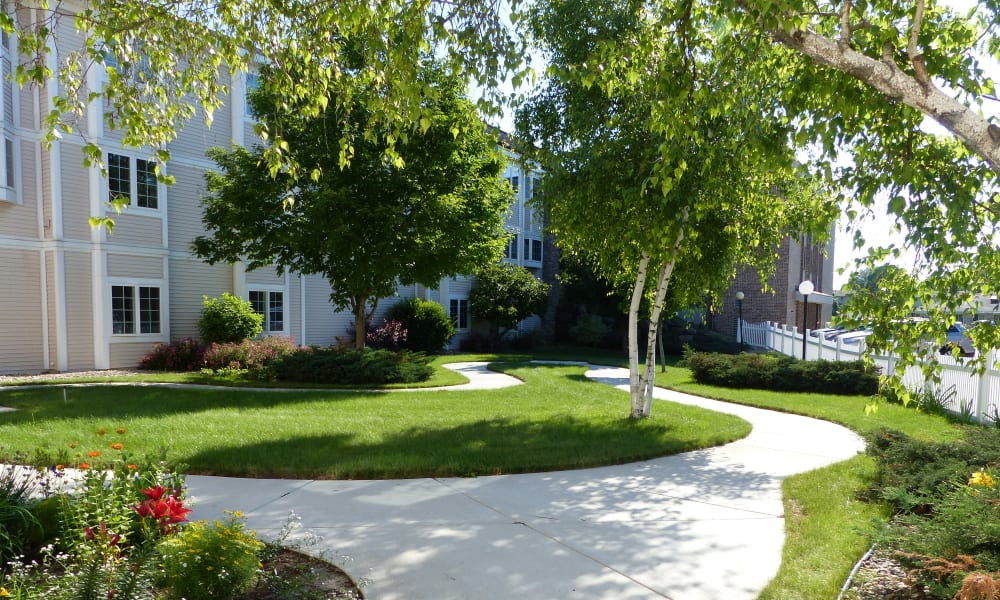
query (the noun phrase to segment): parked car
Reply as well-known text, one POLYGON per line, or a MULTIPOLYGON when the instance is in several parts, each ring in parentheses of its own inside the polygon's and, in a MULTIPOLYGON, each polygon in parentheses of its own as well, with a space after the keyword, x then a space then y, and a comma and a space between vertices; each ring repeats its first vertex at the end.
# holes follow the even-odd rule
POLYGON ((939 349, 940 354, 950 354, 956 346, 959 350, 960 356, 975 356, 975 349, 972 340, 966 332, 965 326, 961 322, 957 322, 950 326, 947 332, 947 343, 939 349))
POLYGON ((858 345, 869 336, 872 335, 873 331, 866 329, 867 330, 853 331, 841 334, 836 339, 840 341, 844 345, 858 345))
POLYGON ((836 328, 831 327, 827 328, 820 328, 812 330, 809 332, 810 337, 823 337, 825 340, 827 334, 839 330, 836 328))
POLYGON ((850 332, 845 327, 841 326, 832 329, 824 333, 824 339, 828 341, 836 339, 838 336, 850 332))

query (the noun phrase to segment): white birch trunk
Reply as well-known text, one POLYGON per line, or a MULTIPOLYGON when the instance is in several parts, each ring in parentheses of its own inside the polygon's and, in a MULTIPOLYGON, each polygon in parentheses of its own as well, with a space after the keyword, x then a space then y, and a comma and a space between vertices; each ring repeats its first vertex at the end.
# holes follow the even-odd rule
POLYGON ((628 342, 630 381, 630 391, 631 403, 630 418, 643 418, 642 410, 643 400, 640 382, 638 360, 638 343, 637 330, 638 316, 645 287, 649 257, 646 252, 641 252, 636 279, 633 289, 628 316, 628 342))
POLYGON ((649 333, 647 343, 647 351, 644 372, 641 382, 641 390, 643 399, 642 406, 642 417, 649 417, 651 413, 652 398, 655 385, 655 368, 656 362, 655 357, 656 341, 658 334, 659 321, 673 269, 675 265, 676 260, 669 260, 661 265, 658 276, 654 301, 651 313, 649 333))

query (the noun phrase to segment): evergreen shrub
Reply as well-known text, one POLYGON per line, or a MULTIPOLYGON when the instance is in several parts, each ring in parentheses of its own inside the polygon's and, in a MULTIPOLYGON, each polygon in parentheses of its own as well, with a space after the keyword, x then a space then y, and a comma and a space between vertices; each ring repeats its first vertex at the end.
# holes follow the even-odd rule
POLYGON ((396 303, 388 310, 387 319, 401 322, 407 333, 407 338, 401 347, 414 351, 430 353, 437 353, 442 351, 455 333, 455 327, 443 306, 435 302, 414 297, 396 303))
POLYGON ((879 370, 867 367, 862 361, 803 361, 780 354, 757 354, 747 353, 735 355, 696 352, 689 349, 684 353, 684 363, 692 372, 694 379, 700 383, 740 389, 747 388, 780 391, 809 392, 849 395, 873 395, 878 392, 879 370))
POLYGON ((333 347, 320 348, 302 348, 274 360, 270 366, 276 380, 329 384, 364 384, 413 383, 429 379, 433 372, 429 358, 423 354, 404 350, 397 352, 367 348, 361 350, 333 347))

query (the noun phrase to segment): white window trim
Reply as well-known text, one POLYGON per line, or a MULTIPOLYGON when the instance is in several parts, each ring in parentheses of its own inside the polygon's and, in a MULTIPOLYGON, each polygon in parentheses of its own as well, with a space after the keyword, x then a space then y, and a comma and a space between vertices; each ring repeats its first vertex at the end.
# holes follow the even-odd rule
POLYGON ((268 331, 267 326, 269 315, 264 313, 263 329, 259 337, 276 336, 285 336, 289 335, 290 328, 289 315, 289 307, 290 295, 288 290, 285 286, 277 285, 264 285, 250 284, 246 286, 245 299, 250 302, 250 294, 253 292, 263 292, 268 294, 268 302, 270 302, 270 293, 275 292, 282 293, 282 330, 268 331))
MULTIPOLYGON (((126 209, 129 214, 134 214, 161 217, 165 214, 166 190, 166 186, 158 179, 156 184, 157 194, 157 208, 142 207, 138 205, 138 160, 143 160, 156 165, 156 160, 151 157, 138 155, 138 154, 117 149, 107 149, 105 153, 105 168, 108 169, 111 155, 123 156, 129 159, 129 187, 130 201, 126 209)), ((110 171, 102 177, 102 196, 105 207, 110 201, 110 171)), ((161 164, 160 175, 165 175, 164 169, 161 164)))
POLYGON ((471 330, 471 316, 469 313, 469 300, 467 295, 449 295, 447 308, 449 318, 452 318, 451 309, 451 305, 452 301, 457 301, 459 304, 459 318, 453 320, 456 332, 465 332, 471 330), (460 327, 461 319, 461 310, 462 302, 465 302, 465 313, 466 327, 460 327))
POLYGON ((168 323, 169 313, 169 297, 166 279, 108 278, 105 283, 107 330, 107 336, 111 343, 158 342, 167 342, 169 329, 168 323), (114 323, 112 301, 112 289, 115 285, 134 288, 135 307, 133 308, 137 332, 132 334, 120 333, 114 333, 114 323), (160 313, 159 317, 160 333, 138 333, 141 329, 139 294, 139 287, 154 287, 159 289, 160 295, 160 313))
POLYGON ((252 112, 252 109, 249 100, 249 96, 251 92, 251 80, 256 78, 258 88, 260 84, 258 73, 243 73, 243 116, 246 122, 255 123, 257 122, 252 112))

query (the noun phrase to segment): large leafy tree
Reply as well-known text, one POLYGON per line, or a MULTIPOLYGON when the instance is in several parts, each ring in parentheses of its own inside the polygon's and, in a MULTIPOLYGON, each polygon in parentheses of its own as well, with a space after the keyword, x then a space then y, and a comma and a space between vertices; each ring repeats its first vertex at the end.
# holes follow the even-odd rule
MULTIPOLYGON (((15 72, 18 83, 44 85, 54 94, 45 121, 50 140, 74 128, 89 103, 100 99, 106 106, 107 125, 122 130, 125 145, 158 149, 161 161, 170 157, 165 147, 187 120, 200 116, 210 122, 231 82, 226 74, 253 70, 256 64, 269 64, 282 109, 317 118, 331 101, 340 110, 350 110, 356 96, 349 91, 379 85, 382 94, 365 100, 369 118, 363 131, 343 131, 345 135, 361 136, 380 129, 396 128, 396 138, 405 133, 406 123, 427 117, 425 95, 434 91, 420 87, 421 56, 428 52, 450 59, 457 72, 475 79, 487 91, 482 107, 495 109, 500 98, 496 85, 511 71, 519 78, 523 51, 504 25, 498 0, 380 0, 376 2, 332 2, 309 0, 87 0, 72 3, 13 0, 0 13, 0 29, 16 37, 21 58, 15 72), (106 70, 107 84, 91 85, 100 79, 90 76, 106 70), (366 59, 361 63, 349 56, 361 47, 366 59), (73 33, 79 34, 83 46, 74 48, 73 33)), ((264 154, 273 170, 294 165, 276 143, 264 154)), ((87 139, 87 161, 100 162, 101 153, 94 139, 87 139)), ((351 138, 340 149, 341 159, 350 160, 351 138)), ((385 145, 388 157, 397 159, 392 144, 385 145)))
POLYGON ((547 173, 540 197, 551 214, 551 228, 566 251, 583 255, 604 277, 617 282, 628 281, 631 292, 629 312, 630 414, 635 419, 650 415, 655 363, 656 328, 669 291, 678 306, 721 290, 741 263, 769 271, 782 236, 807 229, 822 231, 830 219, 829 205, 795 162, 779 107, 767 84, 781 85, 779 64, 763 60, 771 54, 767 44, 755 43, 755 37, 715 39, 706 33, 712 12, 688 4, 675 15, 670 8, 631 0, 541 0, 534 4, 529 22, 532 36, 544 49, 550 66, 544 86, 526 100, 518 115, 518 134, 539 146, 532 154, 547 173), (651 327, 644 368, 640 373, 637 324, 643 299, 649 297, 651 327), (664 23, 682 22, 676 27, 662 27, 664 23))
POLYGON ((332 286, 331 301, 338 307, 349 307, 355 317, 356 347, 364 347, 365 324, 375 310, 379 298, 391 295, 398 284, 436 285, 443 276, 472 273, 476 268, 499 258, 507 235, 503 228, 504 212, 511 199, 509 187, 499 178, 504 162, 490 133, 465 95, 465 82, 443 65, 431 64, 419 73, 416 85, 427 90, 421 108, 421 119, 392 140, 389 133, 361 135, 354 144, 352 162, 343 166, 338 153, 340 139, 367 128, 373 116, 368 104, 381 102, 380 87, 353 99, 349 112, 333 101, 318 117, 305 117, 284 111, 279 88, 266 83, 252 101, 258 118, 283 133, 283 151, 304 168, 300 171, 272 174, 264 160, 266 147, 211 152, 221 171, 208 174, 203 220, 210 235, 197 238, 194 252, 211 262, 244 260, 251 269, 275 264, 281 270, 323 274, 332 286), (401 161, 386 161, 385 150, 391 143, 401 161))
POLYGON ((509 330, 525 319, 535 314, 541 314, 545 309, 549 296, 550 286, 535 277, 526 268, 503 262, 496 262, 480 268, 476 273, 476 282, 469 294, 470 310, 473 317, 490 323, 491 340, 498 340, 503 331, 509 330))

